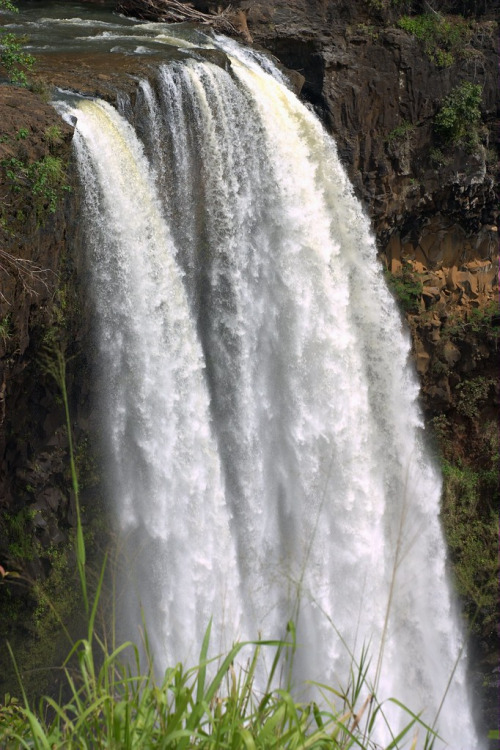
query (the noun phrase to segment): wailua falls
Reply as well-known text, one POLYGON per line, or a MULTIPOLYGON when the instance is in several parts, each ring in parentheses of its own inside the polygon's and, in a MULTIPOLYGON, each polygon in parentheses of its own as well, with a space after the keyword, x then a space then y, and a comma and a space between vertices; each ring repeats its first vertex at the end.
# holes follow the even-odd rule
MULTIPOLYGON (((227 652, 236 641, 287 638, 288 622, 294 623, 294 658, 282 664, 297 695, 322 703, 321 685, 339 686, 368 652, 367 681, 385 709, 372 741, 386 747, 408 721, 408 714, 389 698, 396 698, 439 735, 433 748, 480 749, 468 693, 466 637, 448 575, 446 547, 440 523, 441 473, 430 451, 419 403, 419 386, 410 355, 410 339, 378 259, 372 229, 339 159, 336 145, 312 110, 299 100, 272 59, 223 36, 174 27, 153 33, 151 25, 138 24, 136 45, 154 43, 155 61, 148 76, 137 75, 135 95, 119 94, 114 102, 58 88, 51 103, 74 131, 72 142, 80 195, 78 276, 91 310, 100 446, 104 457, 106 494, 115 534, 127 562, 118 571, 117 635, 137 641, 144 624, 157 674, 176 663, 195 664, 210 621, 210 657, 227 652)), ((273 654, 256 674, 255 690, 263 688, 273 654)), ((104 28, 114 45, 120 45, 120 31, 104 28)), ((425 748, 422 728, 413 747, 425 748)))
MULTIPOLYGON (((366 644, 383 659, 371 663, 378 694, 394 696, 421 710, 430 726, 452 673, 454 677, 438 721, 440 731, 457 749, 478 746, 467 704, 462 644, 445 576, 445 549, 438 520, 440 478, 424 447, 415 376, 408 362, 409 346, 396 306, 385 285, 368 224, 337 157, 335 145, 317 120, 285 86, 277 70, 261 68, 258 57, 223 39, 207 41, 228 54, 228 69, 193 59, 159 67, 154 82, 141 82, 132 125, 124 113, 101 101, 77 100, 59 105, 66 117, 76 118, 75 146, 83 189, 89 290, 95 306, 103 374, 103 407, 115 517, 132 562, 127 572, 126 633, 134 636, 143 606, 150 642, 159 668, 183 659, 194 663, 211 617, 213 654, 229 648, 236 639, 285 637, 288 620, 295 620, 298 640, 292 677, 298 688, 304 679, 334 683, 366 644)), ((395 726, 398 710, 388 709, 395 726)))

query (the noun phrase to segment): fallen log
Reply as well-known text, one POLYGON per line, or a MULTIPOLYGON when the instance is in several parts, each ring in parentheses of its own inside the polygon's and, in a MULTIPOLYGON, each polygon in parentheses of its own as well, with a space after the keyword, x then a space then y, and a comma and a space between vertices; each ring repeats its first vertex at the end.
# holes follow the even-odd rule
POLYGON ((118 12, 144 20, 158 21, 170 23, 189 22, 207 25, 222 33, 233 35, 241 35, 250 41, 245 19, 241 19, 241 12, 234 13, 231 4, 215 13, 205 13, 198 10, 190 3, 179 0, 119 0, 117 7, 118 12))

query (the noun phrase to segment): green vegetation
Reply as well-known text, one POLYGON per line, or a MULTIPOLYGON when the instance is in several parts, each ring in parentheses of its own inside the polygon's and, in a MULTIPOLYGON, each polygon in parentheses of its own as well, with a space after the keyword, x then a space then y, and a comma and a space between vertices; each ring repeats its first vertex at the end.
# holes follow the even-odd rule
MULTIPOLYGON (((0 140, 2 144, 7 144, 6 155, 0 161, 0 177, 3 185, 8 191, 0 208, 0 238, 4 240, 0 245, 0 271, 6 275, 17 278, 27 293, 37 294, 41 284, 46 286, 48 271, 30 260, 19 257, 18 248, 29 231, 35 229, 33 218, 37 227, 44 225, 57 210, 64 195, 70 188, 66 180, 66 163, 57 153, 61 153, 62 133, 60 127, 56 124, 46 127, 44 135, 47 153, 36 161, 26 156, 38 146, 31 142, 32 134, 28 127, 19 127, 17 132, 5 133, 0 140)), ((0 299, 7 301, 4 296, 0 291, 0 299)))
POLYGON ((30 163, 15 157, 5 158, 0 161, 0 165, 14 197, 19 194, 25 197, 32 195, 36 220, 39 226, 44 223, 48 215, 56 212, 59 200, 64 192, 70 190, 65 181, 66 177, 66 170, 62 158, 48 154, 40 159, 30 163))
POLYGON ((411 267, 406 262, 400 272, 396 274, 391 273, 388 269, 385 274, 389 287, 398 301, 404 312, 411 314, 415 314, 419 312, 420 306, 420 302, 423 288, 422 284, 411 271, 411 267))
POLYGON ((499 314, 499 308, 497 300, 490 300, 485 306, 478 308, 474 308, 469 311, 466 317, 461 316, 451 318, 447 323, 444 334, 452 338, 460 338, 467 334, 474 333, 472 334, 492 335, 496 338, 498 330, 493 324, 493 316, 499 314))
POLYGON ((442 149, 436 148, 432 148, 430 151, 430 157, 432 164, 436 167, 440 167, 449 165, 451 160, 449 156, 447 156, 443 153, 442 149))
MULTIPOLYGON (((25 43, 25 39, 15 34, 0 28, 0 67, 4 68, 11 82, 21 86, 28 86, 28 80, 27 74, 33 67, 35 63, 34 57, 24 51, 23 46, 25 43)), ((9 0, 0 0, 0 8, 12 12, 17 13, 19 9, 9 0)))
POLYGON ((5 644, 8 639, 18 653, 18 665, 23 674, 29 675, 26 692, 33 697, 41 694, 54 684, 54 674, 51 667, 62 659, 67 649, 67 641, 61 626, 61 621, 68 625, 79 618, 81 607, 78 586, 73 573, 71 531, 67 542, 46 548, 38 536, 38 524, 44 525, 43 513, 28 506, 15 513, 3 513, 0 527, 1 537, 8 541, 8 548, 2 550, 3 566, 9 572, 3 583, 0 577, 0 608, 2 612, 0 623, 0 634, 2 670, 0 677, 0 696, 6 690, 12 691, 16 684, 15 672, 5 651, 5 644), (35 571, 42 565, 45 575, 34 577, 31 571, 35 571))
POLYGON ((60 145, 62 142, 62 133, 60 128, 57 124, 46 127, 44 135, 45 139, 49 145, 49 147, 60 145))
POLYGON ((494 385, 494 381, 481 376, 473 378, 460 383, 456 386, 456 391, 459 392, 457 407, 457 411, 461 414, 473 419, 478 417, 481 405, 487 400, 490 390, 494 385))
POLYGON ((434 128, 437 135, 444 143, 452 145, 463 143, 471 149, 479 144, 479 128, 481 120, 481 112, 480 108, 482 96, 482 90, 480 85, 466 81, 453 89, 445 99, 439 111, 434 119, 434 128))
POLYGON ((468 330, 474 333, 479 333, 485 331, 491 333, 495 330, 493 326, 493 316, 498 315, 499 311, 498 301, 492 299, 488 304, 483 307, 470 310, 466 321, 464 321, 462 325, 468 330))
POLYGON ((469 623, 473 625, 474 631, 483 638, 488 637, 495 638, 498 586, 498 563, 497 556, 490 553, 497 547, 498 533, 498 509, 494 507, 493 500, 498 494, 498 481, 496 467, 476 470, 461 463, 452 463, 446 460, 443 463, 444 485, 442 514, 449 546, 454 564, 454 572, 459 593, 465 604, 469 623), (491 505, 483 501, 486 496, 492 499, 491 505))
POLYGON ((381 11, 385 9, 387 0, 365 0, 365 3, 369 9, 376 11, 381 11))
MULTIPOLYGON (((31 708, 25 695, 22 703, 8 696, 0 710, 0 744, 7 750, 21 747, 78 749, 85 748, 124 748, 135 749, 162 748, 219 750, 227 747, 236 750, 300 748, 332 749, 373 748, 373 730, 378 720, 384 724, 383 707, 377 703, 366 682, 366 663, 363 659, 351 676, 350 686, 345 692, 322 687, 326 706, 299 702, 292 696, 288 687, 271 687, 284 651, 293 652, 294 642, 261 641, 251 644, 239 643, 216 665, 207 659, 210 631, 208 627, 201 650, 199 666, 186 671, 181 664, 166 670, 162 683, 157 683, 151 666, 141 671, 139 651, 132 643, 110 650, 96 637, 93 626, 94 606, 89 617, 88 636, 73 645, 64 671, 67 679, 67 699, 58 702, 51 698, 44 699, 36 710, 31 708), (254 676, 260 666, 262 649, 274 649, 275 654, 268 685, 262 694, 254 691, 254 676), (253 645, 253 652, 245 668, 234 668, 244 646, 253 645), (70 669, 69 658, 78 663, 70 669)), ((406 737, 418 729, 427 736, 426 747, 430 747, 434 733, 408 711, 408 725, 386 746, 388 750, 399 747, 406 737)), ((399 701, 392 701, 404 711, 399 701)))
MULTIPOLYGON (((74 504, 70 491, 71 478, 63 427, 54 432, 59 443, 44 454, 25 460, 22 473, 12 489, 18 505, 7 513, 0 515, 0 563, 10 571, 9 585, 0 585, 0 642, 1 646, 0 699, 5 692, 15 693, 17 682, 10 659, 5 651, 5 641, 10 642, 16 654, 19 670, 26 678, 26 691, 30 699, 35 699, 49 690, 57 692, 61 672, 53 667, 61 664, 67 652, 68 640, 65 629, 75 638, 82 635, 81 626, 82 599, 74 562, 75 556, 74 504), (47 465, 52 467, 49 477, 47 465)), ((36 378, 48 393, 52 392, 56 402, 64 406, 59 393, 51 384, 55 344, 73 350, 69 330, 75 330, 74 318, 79 314, 72 285, 70 292, 71 266, 62 258, 59 276, 47 277, 51 298, 44 303, 45 315, 30 332, 33 349, 31 356, 32 380, 36 378)), ((87 507, 85 518, 86 543, 93 558, 100 557, 99 548, 106 533, 99 495, 94 490, 92 504, 87 507)), ((87 440, 80 437, 74 451, 85 487, 95 486, 99 479, 95 459, 87 440)), ((37 418, 28 412, 16 424, 18 436, 16 448, 30 452, 38 426, 37 418)), ((17 333, 6 319, 4 330, 14 336, 8 346, 11 352, 15 350, 17 333)), ((51 412, 61 414, 59 406, 51 412)))
MULTIPOLYGON (((24 51, 23 46, 25 43, 25 39, 12 32, 8 32, 0 27, 0 68, 3 67, 12 83, 22 86, 28 86, 28 79, 27 75, 32 69, 35 63, 35 58, 24 51)), ((0 8, 12 12, 17 13, 19 9, 9 0, 0 0, 0 8)))
POLYGON ((445 18, 437 13, 427 13, 422 15, 412 16, 402 16, 397 23, 400 28, 413 35, 423 43, 425 53, 434 64, 442 68, 451 66, 457 57, 462 55, 471 35, 471 25, 459 16, 445 18))
MULTIPOLYGON (((57 543, 53 542, 54 535, 46 532, 51 517, 46 517, 44 507, 27 505, 15 514, 4 514, 0 520, 0 538, 8 540, 8 548, 2 547, 4 571, 7 567, 10 575, 3 581, 9 583, 13 572, 15 577, 10 585, 0 585, 0 607, 5 616, 0 621, 0 636, 4 669, 0 679, 4 691, 15 692, 16 676, 5 650, 5 642, 13 644, 20 673, 26 676, 25 691, 29 699, 37 698, 49 689, 56 692, 61 683, 61 673, 55 666, 63 661, 72 639, 82 635, 82 611, 87 612, 88 606, 86 580, 82 583, 85 552, 78 494, 79 487, 72 478, 76 475, 71 436, 69 442, 70 464, 68 476, 60 477, 65 490, 70 483, 73 491, 72 499, 63 496, 70 492, 60 493, 58 501, 57 487, 51 486, 51 490, 63 513, 68 503, 76 503, 78 525, 76 530, 67 523, 60 526, 57 543)), ((40 378, 47 375, 59 383, 66 379, 66 360, 59 348, 47 347, 39 359, 40 378)), ((36 483, 40 467, 35 464, 28 464, 24 492, 29 494, 33 489, 29 482, 36 483)), ((93 518, 86 521, 86 544, 94 545, 94 527, 93 518)), ((64 386, 61 399, 65 417, 69 419, 67 391, 64 386)), ((66 454, 64 447, 60 452, 61 467, 63 471, 66 454)), ((90 589, 95 589, 95 583, 90 575, 90 589)), ((89 450, 82 448, 84 455, 89 456, 89 450)), ((75 450, 78 461, 79 445, 75 450)))
POLYGON ((37 550, 37 544, 35 543, 31 533, 33 520, 36 513, 25 506, 17 514, 2 513, 2 524, 6 531, 6 536, 9 540, 9 556, 12 561, 29 561, 33 560, 37 550))
POLYGON ((400 141, 409 138, 414 131, 416 126, 405 120, 403 120, 400 124, 393 129, 388 135, 385 141, 389 144, 396 141, 400 141))
POLYGON ((31 71, 35 63, 35 58, 24 51, 23 46, 25 43, 25 39, 13 33, 1 31, 0 40, 2 48, 0 55, 0 64, 6 71, 11 82, 24 87, 28 86, 28 72, 31 71))
MULTIPOLYGON (((251 686, 262 649, 276 649, 276 664, 280 655, 294 648, 293 643, 256 643, 249 667, 237 674, 231 663, 244 644, 235 646, 211 682, 206 680, 206 651, 203 647, 199 666, 187 672, 180 664, 166 672, 163 682, 157 684, 151 668, 130 672, 130 653, 138 665, 138 649, 130 643, 125 650, 108 648, 94 630, 98 594, 92 604, 84 587, 88 624, 88 637, 75 641, 62 671, 66 698, 58 703, 48 697, 35 710, 25 682, 23 689, 27 694, 22 703, 7 695, 0 709, 0 746, 5 748, 158 747, 325 748, 372 747, 370 735, 375 717, 383 721, 383 709, 374 698, 371 715, 361 697, 361 686, 370 694, 372 687, 366 684, 364 664, 355 665, 345 692, 324 689, 331 706, 327 709, 297 702, 285 686, 257 696, 251 686)), ((497 546, 497 514, 489 499, 497 496, 498 448, 494 423, 484 423, 480 439, 484 443, 480 469, 472 468, 463 456, 456 456, 456 441, 449 419, 444 414, 434 420, 443 450, 444 493, 443 520, 454 563, 459 591, 465 601, 468 618, 478 632, 495 634, 497 562, 491 552, 497 546)), ((42 563, 51 570, 44 582, 28 581, 34 602, 32 626, 35 639, 28 655, 32 666, 44 666, 52 660, 43 650, 52 649, 51 633, 85 605, 71 566, 72 549, 76 547, 81 588, 85 570, 85 546, 71 531, 67 546, 51 547, 41 554, 42 563)), ((13 197, 33 194, 38 224, 54 213, 67 185, 62 161, 51 154, 29 165, 24 159, 7 159, 1 163, 10 184, 13 197)), ((435 120, 435 131, 445 146, 462 142, 472 147, 479 139, 481 87, 463 83, 446 98, 435 120)), ((455 391, 456 410, 472 433, 471 422, 479 420, 491 387, 491 379, 479 377, 461 381, 455 391)), ((37 549, 31 510, 3 517, 9 526, 11 560, 32 560, 37 549)), ((400 274, 387 274, 389 285, 407 313, 418 313, 422 287, 405 266, 400 274)), ((3 35, 0 61, 13 80, 26 86, 28 69, 20 40, 13 41, 9 51, 8 36, 3 35)), ((3 588, 2 617, 21 621, 19 606, 8 582, 20 583, 17 572, 0 570, 0 584, 3 588)), ((491 312, 479 309, 470 311, 469 318, 448 326, 452 336, 470 332, 483 332, 491 327, 491 312)), ((453 63, 460 43, 443 43, 427 53, 441 68, 453 63)), ((95 472, 87 444, 76 449, 71 478, 79 468, 95 472)), ((9 257, 0 248, 0 270, 16 261, 16 273, 36 274, 42 271, 9 257)), ((410 137, 414 126, 404 121, 387 135, 388 143, 410 137)), ((61 130, 56 124, 44 132, 50 151, 61 142, 61 130)), ((0 321, 0 340, 5 344, 11 335, 11 322, 8 315, 0 321)), ((15 227, 0 215, 0 228, 14 237, 15 227)), ((27 128, 21 127, 11 139, 22 142, 30 136, 27 128)), ((54 327, 47 332, 46 343, 53 343, 61 331, 54 327)), ((409 713, 407 733, 419 723, 409 713)), ((27 669, 30 689, 37 678, 27 669)), ((436 159, 447 160, 440 148, 435 150, 436 159)), ((25 221, 20 209, 15 216, 20 225, 25 221)), ((62 371, 57 363, 54 377, 59 381, 62 371)), ((0 0, 0 7, 11 7, 9 0, 0 0)), ((427 45, 426 37, 408 29, 427 45)), ((382 1, 372 0, 371 7, 382 6, 382 1)), ((64 295, 61 291, 61 310, 64 311, 64 295)), ((1 135, 0 142, 7 142, 9 136, 1 135)), ((28 661, 19 664, 22 674, 28 661)), ((52 679, 48 670, 43 679, 52 679)), ((465 41, 466 33, 456 38, 465 41)), ((76 483, 76 498, 81 483, 76 483)))
POLYGON ((86 556, 79 496, 79 487, 74 447, 69 408, 69 403, 66 384, 66 368, 67 364, 65 356, 61 348, 46 349, 43 365, 46 373, 53 377, 60 389, 64 407, 70 464, 71 481, 75 504, 77 520, 76 537, 76 550, 77 566, 85 609, 88 616, 89 606, 85 570, 86 556))
MULTIPOLYGON (((434 383, 444 379, 451 392, 451 400, 446 412, 434 417, 432 423, 440 450, 443 476, 442 521, 450 552, 454 578, 468 626, 474 634, 475 644, 482 655, 490 655, 497 650, 496 622, 497 618, 498 576, 498 468, 500 464, 497 423, 493 405, 496 382, 492 369, 498 333, 493 316, 498 314, 498 301, 494 298, 482 307, 469 309, 465 314, 447 317, 440 332, 441 344, 437 347, 430 363, 429 374, 434 383), (446 342, 451 342, 462 354, 470 351, 491 353, 482 364, 476 360, 474 369, 455 367, 442 355, 446 342)), ((417 312, 421 290, 417 276, 406 263, 400 275, 387 274, 389 284, 406 312, 417 312)))
POLYGON ((35 197, 35 209, 38 215, 42 215, 47 211, 50 213, 55 213, 58 201, 62 192, 69 190, 69 186, 64 182, 66 174, 64 165, 62 159, 51 155, 47 155, 27 167, 26 173, 32 184, 32 192, 35 197))
POLYGON ((355 28, 356 32, 368 37, 373 41, 378 40, 380 32, 380 28, 370 24, 363 23, 359 23, 355 28))
MULTIPOLYGON (((475 633, 484 652, 491 652, 496 642, 498 559, 498 468, 500 464, 498 432, 493 397, 497 383, 491 369, 453 372, 456 385, 451 387, 451 403, 447 413, 435 417, 432 421, 441 452, 444 482, 442 508, 443 525, 450 550, 457 587, 462 598, 468 623, 475 633)), ((448 321, 441 334, 442 341, 451 340, 458 348, 470 347, 477 352, 482 348, 493 352, 498 331, 492 326, 492 316, 498 309, 496 301, 491 301, 485 308, 470 311, 467 318, 448 321)), ((449 377, 450 371, 446 364, 438 362, 443 368, 442 376, 449 377)))

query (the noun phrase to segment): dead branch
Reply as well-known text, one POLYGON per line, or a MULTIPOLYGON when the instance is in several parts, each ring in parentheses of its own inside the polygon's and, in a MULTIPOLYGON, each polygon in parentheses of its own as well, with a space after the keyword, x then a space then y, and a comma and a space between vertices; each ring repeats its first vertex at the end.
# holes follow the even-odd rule
MULTIPOLYGON (((16 276, 19 280, 25 292, 35 296, 39 294, 36 290, 36 284, 41 283, 47 291, 48 289, 46 278, 49 273, 51 273, 50 269, 43 269, 32 261, 27 259, 18 258, 0 247, 0 272, 9 276, 16 276)), ((1 290, 0 291, 0 300, 10 304, 1 290)))
POLYGON ((231 21, 233 10, 231 4, 216 13, 204 13, 194 8, 191 4, 182 2, 178 0, 123 0, 118 5, 118 11, 140 18, 166 22, 190 22, 208 25, 223 33, 235 34, 239 33, 231 21))

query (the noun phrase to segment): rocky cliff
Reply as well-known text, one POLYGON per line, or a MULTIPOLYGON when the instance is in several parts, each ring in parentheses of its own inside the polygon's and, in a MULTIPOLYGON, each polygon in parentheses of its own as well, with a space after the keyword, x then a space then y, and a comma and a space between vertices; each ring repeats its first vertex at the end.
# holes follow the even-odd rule
MULTIPOLYGON (((414 354, 423 389, 423 407, 435 433, 446 477, 443 511, 457 581, 474 635, 474 689, 488 685, 487 722, 494 721, 497 654, 495 637, 496 595, 497 430, 498 384, 496 375, 498 310, 497 301, 498 258, 496 181, 498 112, 496 85, 497 43, 494 2, 441 2, 442 16, 423 3, 398 3, 385 0, 233 0, 232 25, 246 40, 273 53, 283 64, 304 76, 302 94, 335 135, 342 160, 372 221, 389 282, 400 300, 412 333, 414 354), (445 127, 452 114, 469 120, 465 132, 445 127), (427 25, 401 21, 411 11, 410 19, 428 18, 427 25)), ((90 491, 96 482, 93 456, 88 447, 87 356, 82 353, 86 314, 78 295, 73 257, 68 252, 68 236, 77 245, 78 188, 70 167, 71 131, 39 94, 2 84, 0 88, 0 195, 2 199, 0 273, 0 565, 33 580, 56 581, 65 575, 58 551, 69 549, 74 520, 67 473, 67 441, 56 386, 42 362, 61 339, 70 360, 68 374, 80 463, 90 491)), ((64 66, 46 56, 39 62, 35 88, 43 93, 54 83, 114 100, 118 88, 133 96, 134 84, 129 74, 147 70, 144 63, 117 55, 113 71, 102 61, 68 56, 64 66)), ((21 620, 25 589, 1 588, 2 607, 21 620)), ((121 0, 121 11, 151 13, 150 2, 121 0)), ((196 9, 206 14, 217 12, 227 3, 195 0, 196 9)), ((32 625, 26 627, 38 642, 41 636, 32 625)), ((40 607, 40 596, 31 604, 40 607)))

